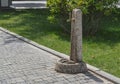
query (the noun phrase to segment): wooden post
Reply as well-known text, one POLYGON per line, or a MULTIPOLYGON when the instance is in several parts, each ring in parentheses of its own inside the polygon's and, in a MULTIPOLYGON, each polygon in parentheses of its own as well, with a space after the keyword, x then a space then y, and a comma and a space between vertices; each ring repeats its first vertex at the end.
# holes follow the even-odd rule
POLYGON ((81 62, 82 60, 82 13, 80 9, 74 9, 72 13, 71 29, 71 53, 70 60, 71 60, 75 62, 81 62))

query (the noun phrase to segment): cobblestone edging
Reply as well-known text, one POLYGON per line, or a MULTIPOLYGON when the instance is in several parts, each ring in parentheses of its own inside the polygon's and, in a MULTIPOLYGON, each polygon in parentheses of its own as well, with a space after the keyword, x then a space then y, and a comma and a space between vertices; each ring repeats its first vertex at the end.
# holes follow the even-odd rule
MULTIPOLYGON (((9 31, 0 27, 0 30, 13 36, 23 41, 36 47, 43 50, 56 56, 60 58, 65 58, 69 59, 69 56, 68 56, 64 54, 51 49, 44 46, 38 44, 34 42, 23 37, 19 35, 9 31)), ((120 78, 118 78, 101 70, 95 67, 88 64, 87 65, 88 69, 93 72, 107 79, 108 80, 109 80, 115 83, 116 84, 120 84, 120 78)))

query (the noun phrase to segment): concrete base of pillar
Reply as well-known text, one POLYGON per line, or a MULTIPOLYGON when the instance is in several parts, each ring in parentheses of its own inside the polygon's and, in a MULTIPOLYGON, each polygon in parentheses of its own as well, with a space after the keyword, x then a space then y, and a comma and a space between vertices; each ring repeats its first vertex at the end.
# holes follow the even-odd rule
POLYGON ((60 59, 62 60, 58 60, 56 64, 55 69, 57 72, 66 73, 70 74, 83 73, 88 71, 87 68, 86 63, 84 62, 75 63, 75 62, 70 60, 64 59, 60 59))

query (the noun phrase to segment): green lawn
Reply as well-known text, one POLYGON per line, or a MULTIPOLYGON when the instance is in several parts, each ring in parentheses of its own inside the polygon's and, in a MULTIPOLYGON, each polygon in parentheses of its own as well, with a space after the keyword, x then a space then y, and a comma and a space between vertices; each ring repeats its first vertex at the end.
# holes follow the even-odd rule
MULTIPOLYGON (((0 26, 5 28, 16 33, 34 41, 38 43, 46 46, 56 50, 58 51, 69 55, 70 51, 70 36, 64 33, 63 32, 59 25, 57 23, 55 24, 50 24, 48 20, 47 21, 47 17, 49 14, 48 10, 20 10, 14 11, 16 10, 2 11, 4 10, 0 11, 0 26)), ((113 13, 113 15, 109 17, 105 17, 102 21, 101 29, 97 34, 96 36, 87 38, 85 37, 83 37, 83 54, 84 60, 88 63, 97 67, 114 75, 118 77, 120 77, 120 15, 114 15, 113 13), (115 19, 112 17, 116 17, 115 19)))

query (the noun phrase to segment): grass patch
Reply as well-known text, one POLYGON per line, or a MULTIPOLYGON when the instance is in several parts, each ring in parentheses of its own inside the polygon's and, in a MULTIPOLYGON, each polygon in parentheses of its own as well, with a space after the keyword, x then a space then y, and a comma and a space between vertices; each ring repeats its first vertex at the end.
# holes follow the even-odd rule
MULTIPOLYGON (((47 18, 49 14, 48 10, 16 10, 18 11, 13 10, 9 10, 0 12, 0 26, 5 28, 9 30, 25 37, 34 41, 38 43, 46 46, 50 48, 54 49, 58 51, 69 55, 70 51, 70 36, 64 33, 63 32, 59 24, 50 24, 47 18)), ((85 37, 83 37, 83 56, 85 61, 90 64, 95 66, 116 76, 120 77, 120 23, 120 15, 114 15, 113 13, 112 17, 105 17, 102 22, 101 30, 98 32, 96 36, 87 38, 85 37)))

